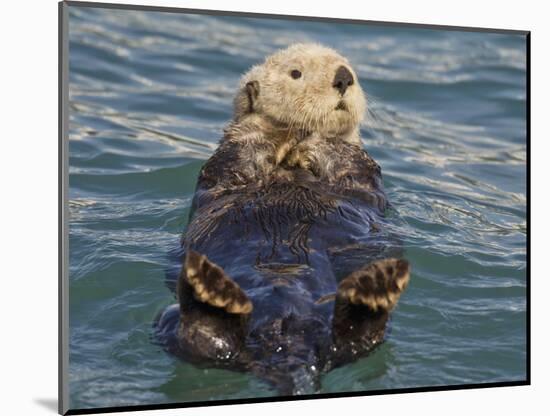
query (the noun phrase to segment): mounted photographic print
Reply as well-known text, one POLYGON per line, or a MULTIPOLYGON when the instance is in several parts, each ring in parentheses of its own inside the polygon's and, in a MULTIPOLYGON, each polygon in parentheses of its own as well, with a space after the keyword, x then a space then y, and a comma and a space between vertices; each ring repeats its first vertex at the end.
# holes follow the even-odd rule
POLYGON ((60 414, 71 414, 427 391, 529 384, 529 180, 529 32, 154 7, 62 1, 60 11, 60 414))

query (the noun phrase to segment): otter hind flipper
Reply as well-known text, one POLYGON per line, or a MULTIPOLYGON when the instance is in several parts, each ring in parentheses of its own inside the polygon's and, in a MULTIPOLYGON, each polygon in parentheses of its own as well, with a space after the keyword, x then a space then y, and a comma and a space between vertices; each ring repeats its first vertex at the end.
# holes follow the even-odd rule
MULTIPOLYGON (((194 298, 200 302, 206 303, 214 307, 222 309, 231 314, 250 314, 253 308, 252 303, 242 289, 229 277, 225 273, 222 268, 212 262, 204 255, 190 249, 186 256, 184 267, 180 276, 180 280, 185 279, 192 289, 194 298)), ((185 282, 181 282, 180 287, 184 285, 185 282)))
POLYGON ((368 307, 371 311, 376 312, 379 310, 386 311, 391 311, 396 304, 401 294, 408 284, 410 276, 410 266, 407 260, 391 258, 375 261, 352 273, 341 281, 338 287, 337 298, 341 301, 348 302, 354 305, 362 305, 368 307))
POLYGON ((338 287, 335 301, 332 328, 332 345, 329 362, 331 367, 339 366, 352 361, 356 358, 369 352, 383 341, 390 312, 396 304, 410 277, 410 264, 405 260, 390 258, 373 262, 349 275, 341 281, 338 287))

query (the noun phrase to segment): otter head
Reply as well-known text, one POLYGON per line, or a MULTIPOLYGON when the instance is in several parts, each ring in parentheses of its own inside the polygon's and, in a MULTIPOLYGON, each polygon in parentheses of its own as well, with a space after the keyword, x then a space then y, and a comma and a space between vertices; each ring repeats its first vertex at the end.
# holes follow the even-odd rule
POLYGON ((366 109, 366 100, 355 73, 346 59, 331 49, 317 44, 295 44, 268 57, 263 64, 255 66, 243 76, 239 92, 235 100, 235 117, 237 121, 248 114, 253 113, 263 116, 292 130, 318 134, 329 137, 350 135, 356 131, 366 109))

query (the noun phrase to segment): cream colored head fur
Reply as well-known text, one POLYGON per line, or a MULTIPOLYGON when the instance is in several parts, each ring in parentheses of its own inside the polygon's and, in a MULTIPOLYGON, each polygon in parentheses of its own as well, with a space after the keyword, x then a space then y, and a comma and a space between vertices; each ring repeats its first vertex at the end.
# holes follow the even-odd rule
POLYGON ((243 76, 238 94, 235 100, 235 118, 237 122, 248 114, 254 113, 263 116, 292 130, 318 134, 327 137, 341 136, 345 137, 354 136, 358 138, 358 126, 362 119, 366 108, 366 100, 355 73, 347 60, 332 49, 316 44, 295 44, 266 58, 265 62, 252 68, 243 76), (348 69, 353 76, 352 83, 343 94, 333 85, 338 69, 343 66, 348 69))

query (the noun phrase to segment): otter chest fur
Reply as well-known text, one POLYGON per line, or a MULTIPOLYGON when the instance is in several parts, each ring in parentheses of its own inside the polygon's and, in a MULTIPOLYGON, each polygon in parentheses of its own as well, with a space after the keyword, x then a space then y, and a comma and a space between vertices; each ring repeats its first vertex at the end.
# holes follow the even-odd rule
POLYGON ((188 228, 182 240, 181 269, 175 287, 178 303, 166 309, 154 324, 157 338, 168 351, 194 364, 250 372, 270 383, 282 394, 312 393, 318 389, 321 374, 365 355, 382 342, 390 313, 409 281, 409 264, 399 257, 399 248, 384 231, 384 213, 387 207, 379 165, 362 149, 358 127, 367 103, 349 62, 332 50, 318 45, 299 44, 276 53, 244 76, 235 101, 235 115, 216 151, 203 167, 199 177, 188 228))

